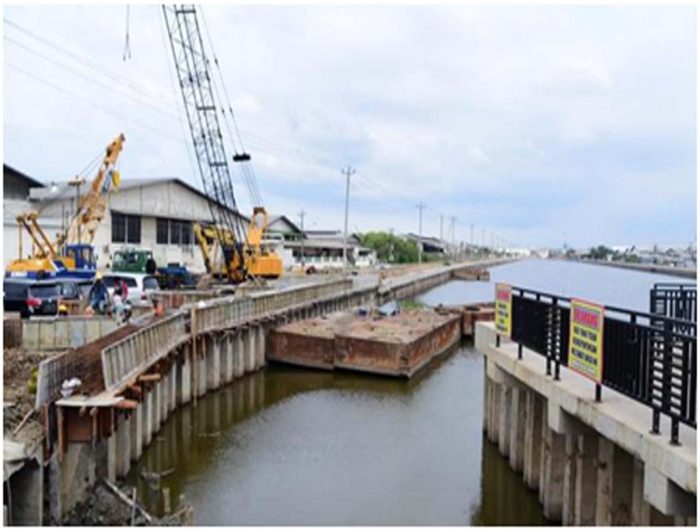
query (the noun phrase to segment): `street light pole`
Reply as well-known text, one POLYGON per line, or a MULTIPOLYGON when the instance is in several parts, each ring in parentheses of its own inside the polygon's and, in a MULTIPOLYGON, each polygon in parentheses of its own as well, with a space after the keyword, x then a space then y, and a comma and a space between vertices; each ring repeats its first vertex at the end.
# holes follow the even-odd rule
MULTIPOLYGON (((76 188, 76 211, 77 215, 80 215, 80 189, 83 184, 85 184, 86 180, 76 175, 75 178, 68 182, 69 185, 76 188)), ((77 225, 77 243, 80 244, 81 242, 81 225, 79 222, 77 225)))
POLYGON ((305 237, 304 226, 304 220, 305 212, 303 209, 299 212, 300 220, 300 226, 302 234, 301 235, 301 263, 302 273, 304 270, 305 265, 304 256, 304 251, 305 253, 304 244, 305 237))
POLYGON ((419 213, 419 227, 418 250, 418 263, 421 264, 422 262, 422 252, 423 248, 422 241, 422 217, 423 209, 425 208, 425 204, 421 201, 417 206, 419 213))
POLYGON ((341 171, 346 177, 346 187, 345 210, 344 236, 343 251, 343 271, 346 271, 347 267, 347 255, 348 233, 349 202, 350 184, 350 177, 357 172, 349 166, 341 171))

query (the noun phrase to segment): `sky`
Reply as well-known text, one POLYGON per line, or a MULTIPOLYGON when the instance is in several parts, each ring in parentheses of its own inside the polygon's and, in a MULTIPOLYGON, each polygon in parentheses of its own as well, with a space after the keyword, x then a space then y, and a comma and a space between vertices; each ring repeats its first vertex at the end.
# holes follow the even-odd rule
MULTIPOLYGON (((442 215, 444 238, 452 239, 451 216, 455 240, 491 244, 492 235, 515 246, 542 247, 613 245, 687 244, 696 239, 696 15, 694 6, 304 6, 213 5, 198 9, 208 31, 267 210, 298 222, 303 209, 306 229, 343 229, 345 184, 341 168, 352 166, 349 231, 419 232, 419 203, 423 203, 422 233, 439 236, 442 215)), ((120 164, 122 178, 176 176, 200 186, 160 6, 130 6, 128 14, 129 57, 125 57, 127 6, 29 6, 4 6, 4 162, 45 182, 68 180, 83 169, 121 131, 127 136, 120 164)), ((251 210, 246 185, 234 170, 234 188, 242 211, 251 210)))

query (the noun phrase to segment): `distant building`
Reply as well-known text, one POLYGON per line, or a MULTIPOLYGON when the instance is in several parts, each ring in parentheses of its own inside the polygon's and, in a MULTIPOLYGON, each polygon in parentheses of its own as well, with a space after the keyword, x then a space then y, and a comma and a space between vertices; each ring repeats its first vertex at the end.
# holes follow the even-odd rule
POLYGON ((443 240, 435 237, 427 236, 422 236, 412 233, 407 233, 404 237, 409 240, 414 242, 418 245, 422 246, 422 253, 429 255, 441 255, 449 253, 449 244, 443 240))
MULTIPOLYGON (((312 266, 318 270, 343 268, 343 262, 344 232, 337 230, 305 230, 303 236, 293 240, 284 241, 283 260, 285 267, 301 267, 302 263, 302 250, 304 267, 312 266)), ((347 242, 347 257, 349 266, 364 267, 373 265, 377 262, 376 251, 362 246, 359 236, 355 234, 349 234, 347 242)))
MULTIPOLYGON (((44 188, 44 184, 36 179, 25 174, 4 163, 3 168, 3 253, 4 267, 13 260, 17 258, 19 249, 19 227, 16 219, 19 214, 33 210, 32 206, 29 201, 29 196, 32 189, 44 188)), ((56 220, 49 220, 43 225, 50 234, 60 228, 60 218, 56 220)), ((31 250, 31 243, 25 234, 23 251, 25 254, 31 250)))
POLYGON ((268 233, 272 235, 277 235, 281 236, 286 240, 296 240, 301 237, 302 233, 301 229, 285 215, 272 214, 268 214, 268 233))

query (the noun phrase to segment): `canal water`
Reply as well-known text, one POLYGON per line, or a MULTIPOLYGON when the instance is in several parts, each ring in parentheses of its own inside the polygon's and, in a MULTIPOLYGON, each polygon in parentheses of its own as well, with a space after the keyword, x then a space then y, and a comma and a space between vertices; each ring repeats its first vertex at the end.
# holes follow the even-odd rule
MULTIPOLYGON (((330 373, 274 365, 199 399, 196 407, 188 405, 174 412, 129 475, 129 482, 137 486, 140 499, 150 511, 161 515, 164 509, 163 489, 169 490, 170 506, 175 509, 181 496, 195 507, 195 523, 201 525, 545 525, 536 493, 529 491, 492 444, 483 438, 483 359, 470 344, 461 344, 409 381, 340 372, 330 373)), ((652 282, 677 280, 670 277, 567 262, 525 261, 492 268, 492 282, 452 282, 432 290, 419 299, 426 304, 456 304, 493 299, 493 282, 501 281, 554 293, 571 294, 599 302, 645 310, 652 282)))

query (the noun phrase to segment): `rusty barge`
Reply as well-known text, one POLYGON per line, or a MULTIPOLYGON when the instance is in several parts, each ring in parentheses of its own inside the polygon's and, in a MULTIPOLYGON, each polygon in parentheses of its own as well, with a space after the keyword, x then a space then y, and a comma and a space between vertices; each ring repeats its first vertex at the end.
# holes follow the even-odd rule
POLYGON ((355 313, 337 313, 284 325, 269 333, 267 358, 271 360, 307 367, 329 370, 342 369, 399 377, 410 378, 433 359, 446 351, 461 339, 461 319, 459 315, 447 312, 420 309, 404 311, 396 315, 384 316, 373 313, 362 315, 355 313))

